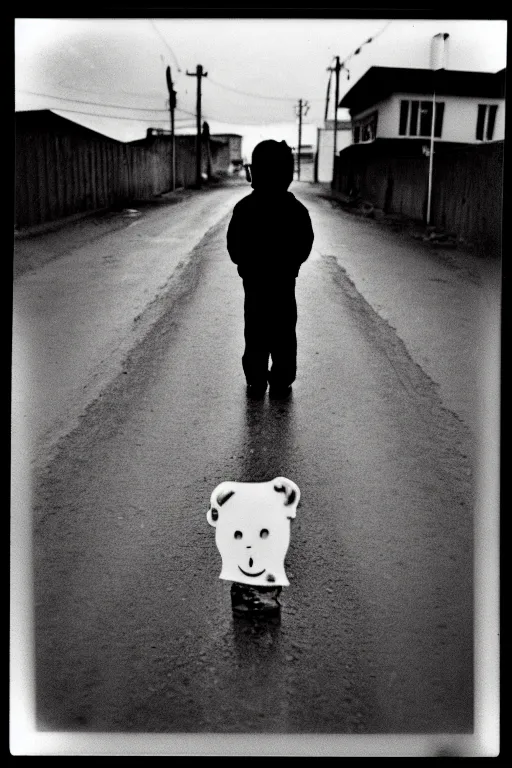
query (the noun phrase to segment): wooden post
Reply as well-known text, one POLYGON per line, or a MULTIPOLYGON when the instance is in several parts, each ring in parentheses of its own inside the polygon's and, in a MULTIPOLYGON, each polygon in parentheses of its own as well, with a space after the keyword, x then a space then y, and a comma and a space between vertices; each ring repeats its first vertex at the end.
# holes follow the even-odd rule
POLYGON ((300 182, 300 163, 301 157, 300 159, 301 148, 302 126, 302 98, 299 102, 299 116, 298 135, 298 139, 297 162, 297 178, 300 182))
POLYGON ((431 208, 432 188, 433 170, 434 148, 434 137, 435 115, 436 106, 435 93, 434 89, 432 100, 432 119, 430 143, 429 160, 428 188, 427 209, 427 225, 429 225, 431 220, 431 208))
MULTIPOLYGON (((339 92, 339 80, 341 67, 340 62, 339 56, 336 57, 335 76, 335 94, 334 117, 334 158, 336 158, 337 152, 337 138, 338 120, 337 118, 338 114, 339 92)), ((333 163, 333 169, 334 167, 334 161, 333 163)))
POLYGON ((187 72, 187 76, 192 76, 197 78, 196 118, 197 133, 196 138, 196 185, 199 189, 202 183, 201 170, 201 148, 202 144, 201 125, 201 86, 202 78, 207 76, 208 73, 203 73, 203 69, 202 65, 197 65, 195 74, 187 72))
POLYGON ((302 124, 303 110, 306 115, 310 107, 309 106, 308 102, 304 102, 301 98, 298 103, 297 112, 299 121, 298 126, 298 137, 297 160, 297 180, 301 181, 300 180, 300 167, 301 157, 300 157, 302 142, 302 124))
POLYGON ((170 120, 171 132, 171 188, 174 192, 176 188, 176 169, 175 146, 175 119, 174 115, 176 104, 176 92, 173 87, 170 67, 166 67, 166 76, 169 95, 170 120))
POLYGON ((340 56, 335 56, 336 62, 335 67, 329 67, 327 71, 331 72, 329 79, 326 101, 325 119, 327 119, 331 80, 332 72, 335 72, 335 93, 334 116, 333 156, 333 175, 331 184, 335 182, 334 173, 336 165, 337 147, 338 114, 339 92, 339 86, 340 72, 343 66, 340 62, 340 56))

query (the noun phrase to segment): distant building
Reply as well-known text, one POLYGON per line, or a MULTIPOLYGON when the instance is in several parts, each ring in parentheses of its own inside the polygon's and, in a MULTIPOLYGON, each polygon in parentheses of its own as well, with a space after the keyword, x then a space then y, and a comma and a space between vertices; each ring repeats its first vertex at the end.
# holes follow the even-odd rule
MULTIPOLYGON (((212 175, 233 172, 233 157, 240 153, 241 141, 241 136, 236 137, 240 140, 238 147, 234 141, 235 135, 210 135, 208 124, 204 122, 203 126, 201 148, 201 171, 204 179, 212 175)), ((180 132, 175 134, 176 151, 184 153, 195 158, 197 136, 196 132, 184 133, 180 132)), ((130 142, 134 145, 149 147, 158 139, 170 140, 171 134, 170 129, 148 128, 146 136, 142 139, 130 142)), ((240 156, 239 161, 239 167, 242 167, 242 161, 240 156)))
POLYGON ((456 143, 473 144, 504 139, 505 123, 505 69, 496 73, 385 67, 371 67, 355 84, 340 101, 339 106, 349 109, 352 121, 352 144, 367 144, 383 139, 398 139, 423 145, 431 136, 433 106, 433 94, 435 90, 435 111, 434 136, 437 146, 441 143, 456 143))
MULTIPOLYGON (((315 152, 313 145, 309 144, 301 144, 300 157, 300 181, 314 181, 315 152)), ((298 179, 299 163, 299 159, 296 145, 291 147, 294 159, 294 165, 295 171, 294 178, 298 179)))
MULTIPOLYGON (((237 134, 228 133, 226 134, 212 134, 211 137, 214 141, 222 142, 226 149, 223 153, 219 152, 219 158, 222 156, 222 162, 219 161, 219 171, 226 171, 230 174, 241 170, 243 166, 242 149, 242 136, 237 134)), ((215 165, 212 170, 215 172, 215 165)))
MULTIPOLYGON (((323 128, 317 128, 317 149, 315 161, 315 182, 332 182, 333 176, 334 150, 334 120, 326 120, 323 128)), ((337 151, 338 153, 346 147, 350 145, 352 140, 351 125, 351 120, 338 120, 337 127, 337 151)))

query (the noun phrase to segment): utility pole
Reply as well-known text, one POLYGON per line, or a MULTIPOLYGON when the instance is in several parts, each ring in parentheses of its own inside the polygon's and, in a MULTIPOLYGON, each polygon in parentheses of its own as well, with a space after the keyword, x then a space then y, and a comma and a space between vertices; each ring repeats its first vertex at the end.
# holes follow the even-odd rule
POLYGON ((338 120, 339 89, 340 71, 341 70, 340 57, 336 55, 336 64, 334 69, 335 73, 335 95, 334 118, 334 159, 337 155, 337 142, 338 120))
POLYGON ((205 121, 202 126, 202 135, 206 148, 207 174, 207 179, 210 180, 212 173, 212 161, 210 139, 210 133, 209 124, 205 121))
POLYGON ((309 104, 300 99, 298 105, 296 114, 297 114, 299 122, 298 123, 298 139, 297 162, 297 178, 300 182, 300 157, 302 142, 302 122, 303 110, 304 112, 304 116, 306 115, 309 109, 309 104))
MULTIPOLYGON (((340 72, 344 65, 340 63, 340 56, 335 56, 335 66, 327 68, 327 71, 331 73, 335 72, 335 94, 334 117, 333 155, 333 180, 337 153, 337 143, 338 121, 339 86, 340 72)), ((326 102, 326 116, 327 118, 327 113, 329 97, 330 83, 329 79, 329 84, 326 102)))
POLYGON ((197 128, 196 145, 196 184, 197 188, 201 187, 202 180, 201 173, 201 145, 202 141, 201 128, 201 88, 202 78, 207 76, 207 72, 203 73, 203 69, 202 65, 197 65, 195 74, 187 71, 186 75, 198 78, 197 79, 197 90, 196 113, 197 128))
POLYGON ((328 118, 329 107, 330 95, 331 84, 332 72, 333 71, 330 67, 326 70, 330 72, 326 95, 325 111, 324 118, 324 127, 328 127, 326 125, 328 118))
POLYGON ((173 88, 173 84, 171 74, 171 70, 169 66, 166 67, 166 77, 169 94, 170 122, 171 128, 171 164, 172 190, 176 190, 176 163, 175 140, 175 128, 174 113, 176 106, 176 92, 173 88))

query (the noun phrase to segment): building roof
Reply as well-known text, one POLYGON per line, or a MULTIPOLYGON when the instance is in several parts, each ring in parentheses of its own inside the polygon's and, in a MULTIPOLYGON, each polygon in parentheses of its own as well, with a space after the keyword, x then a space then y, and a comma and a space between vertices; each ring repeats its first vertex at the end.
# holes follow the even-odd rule
POLYGON ((123 143, 115 139, 88 128, 74 121, 63 117, 48 109, 34 110, 19 111, 15 112, 15 125, 17 133, 25 133, 34 131, 41 132, 47 131, 58 134, 79 136, 85 138, 112 142, 120 144, 123 143))
MULTIPOLYGON (((209 141, 211 145, 222 146, 228 146, 228 141, 220 138, 216 135, 209 134, 209 141)), ((197 132, 188 132, 186 133, 176 133, 175 136, 176 140, 183 139, 191 140, 195 142, 197 139, 197 132)), ((201 133, 202 139, 204 142, 204 133, 201 133)))
MULTIPOLYGON (((162 129, 148 128, 145 138, 138 139, 127 142, 132 145, 145 146, 153 144, 156 139, 162 139, 170 141, 172 137, 171 129, 162 129)), ((175 140, 195 144, 197 137, 197 132, 191 132, 183 133, 175 133, 175 140)), ((209 139, 211 145, 218 146, 228 146, 228 141, 219 138, 210 134, 209 139)))
POLYGON ((419 94, 432 94, 434 87, 437 95, 468 96, 487 98, 504 98, 506 69, 503 69, 496 73, 449 70, 441 69, 437 70, 372 66, 339 101, 339 107, 348 107, 353 115, 358 113, 395 93, 401 92, 419 94))
MULTIPOLYGON (((352 124, 351 120, 338 119, 337 124, 337 128, 339 131, 344 130, 351 130, 352 124)), ((334 125, 335 121, 330 119, 324 121, 323 130, 334 130, 334 125)))

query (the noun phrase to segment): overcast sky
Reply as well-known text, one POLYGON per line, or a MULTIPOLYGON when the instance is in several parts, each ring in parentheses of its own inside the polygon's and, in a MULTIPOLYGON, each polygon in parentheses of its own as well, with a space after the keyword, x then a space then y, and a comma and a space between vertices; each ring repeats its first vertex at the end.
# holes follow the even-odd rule
MULTIPOLYGON (((270 137, 296 142, 296 111, 299 98, 310 105, 304 120, 303 143, 315 143, 317 127, 323 123, 330 66, 337 55, 347 64, 340 78, 340 99, 372 65, 428 68, 432 35, 449 32, 448 65, 449 69, 496 72, 506 66, 507 25, 505 20, 412 20, 381 18, 369 19, 208 19, 202 18, 148 19, 34 19, 22 18, 15 21, 16 110, 52 108, 64 116, 123 142, 144 137, 148 127, 169 128, 168 96, 164 69, 170 65, 177 95, 176 126, 182 131, 195 131, 196 78, 188 76, 200 63, 209 76, 202 79, 202 111, 213 132, 232 132, 244 135, 243 153, 248 157, 256 141, 270 137)), ((329 117, 333 117, 334 81, 332 77, 329 117)))

